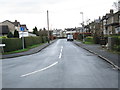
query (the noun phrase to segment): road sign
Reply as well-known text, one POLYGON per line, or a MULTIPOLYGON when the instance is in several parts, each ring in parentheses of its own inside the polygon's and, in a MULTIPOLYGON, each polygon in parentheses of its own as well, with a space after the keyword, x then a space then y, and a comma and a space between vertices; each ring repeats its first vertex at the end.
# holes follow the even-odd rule
POLYGON ((24 27, 20 27, 20 31, 24 31, 25 30, 24 27))
POLYGON ((4 47, 6 45, 4 44, 0 44, 0 47, 4 47))

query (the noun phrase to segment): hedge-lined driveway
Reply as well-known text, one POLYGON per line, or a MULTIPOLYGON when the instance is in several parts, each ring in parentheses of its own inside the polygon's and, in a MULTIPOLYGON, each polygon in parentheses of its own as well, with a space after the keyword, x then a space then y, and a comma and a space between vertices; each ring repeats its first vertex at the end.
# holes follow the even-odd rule
POLYGON ((69 42, 65 39, 59 39, 61 40, 57 40, 56 42, 44 49, 40 52, 36 54, 25 56, 9 59, 5 59, 2 61, 3 67, 3 77, 2 75, 3 80, 2 82, 3 88, 118 88, 118 71, 113 69, 113 67, 103 60, 99 58, 95 55, 90 53, 87 51, 77 46, 71 42, 69 42))

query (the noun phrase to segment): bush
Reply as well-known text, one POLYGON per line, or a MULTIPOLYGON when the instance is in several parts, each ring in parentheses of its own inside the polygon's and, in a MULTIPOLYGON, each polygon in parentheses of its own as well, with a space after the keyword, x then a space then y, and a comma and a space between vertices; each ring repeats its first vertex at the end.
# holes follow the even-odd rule
POLYGON ((115 51, 116 51, 120 52, 120 46, 115 45, 112 49, 115 51))
POLYGON ((19 38, 19 33, 16 29, 14 32, 14 38, 19 38))
POLYGON ((83 35, 81 34, 78 35, 78 40, 82 40, 83 39, 83 35))
POLYGON ((7 36, 9 38, 13 38, 14 36, 10 31, 7 36))
POLYGON ((100 44, 100 38, 101 37, 95 36, 93 38, 94 43, 96 44, 100 44))
POLYGON ((6 45, 6 46, 2 48, 4 48, 4 52, 6 52, 18 50, 22 48, 22 40, 18 38, 13 39, 15 38, 4 39, 6 38, 2 39, 2 43, 6 45))

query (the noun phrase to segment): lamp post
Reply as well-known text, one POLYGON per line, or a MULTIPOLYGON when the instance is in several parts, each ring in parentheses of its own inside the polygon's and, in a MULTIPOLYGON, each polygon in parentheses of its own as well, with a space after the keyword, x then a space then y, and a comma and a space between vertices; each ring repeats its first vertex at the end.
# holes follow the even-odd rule
POLYGON ((49 35, 50 37, 49 30, 49 11, 47 9, 47 21, 48 33, 48 43, 50 43, 50 42, 49 35))
POLYGON ((80 12, 80 13, 82 16, 82 25, 83 31, 82 29, 83 35, 83 42, 85 42, 84 35, 84 19, 83 12, 80 12))

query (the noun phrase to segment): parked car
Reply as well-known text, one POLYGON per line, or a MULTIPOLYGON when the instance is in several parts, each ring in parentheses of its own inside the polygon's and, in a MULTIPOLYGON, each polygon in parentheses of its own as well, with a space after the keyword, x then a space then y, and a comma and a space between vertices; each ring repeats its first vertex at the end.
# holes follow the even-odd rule
POLYGON ((73 40, 73 35, 67 35, 67 41, 73 41, 74 39, 73 40))

